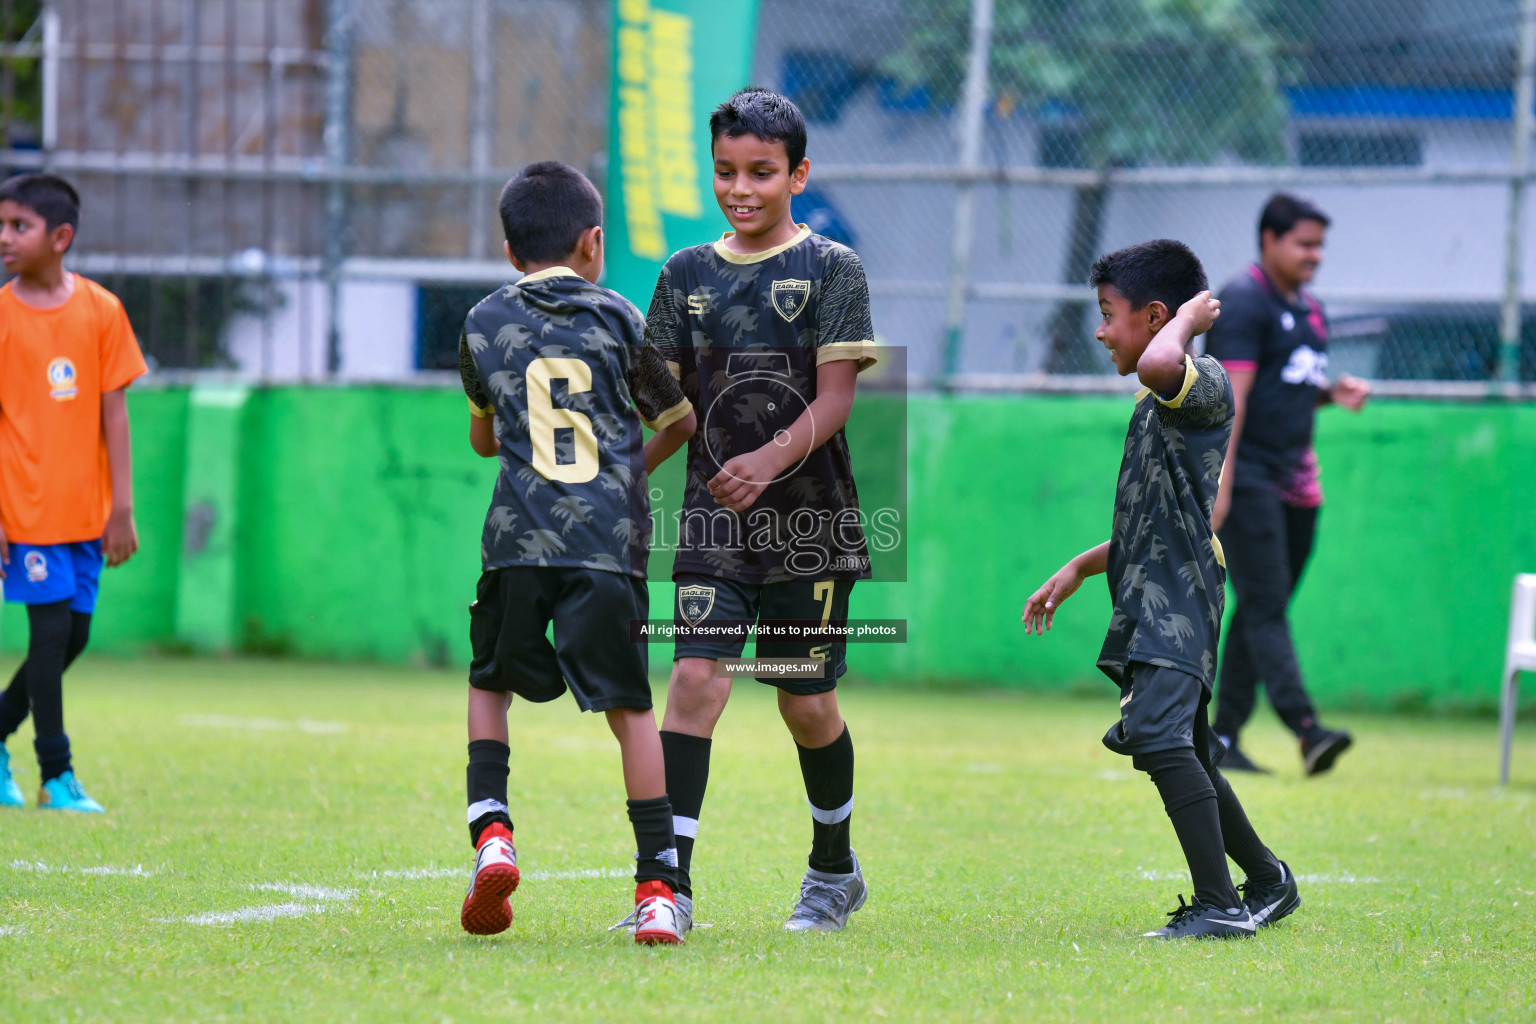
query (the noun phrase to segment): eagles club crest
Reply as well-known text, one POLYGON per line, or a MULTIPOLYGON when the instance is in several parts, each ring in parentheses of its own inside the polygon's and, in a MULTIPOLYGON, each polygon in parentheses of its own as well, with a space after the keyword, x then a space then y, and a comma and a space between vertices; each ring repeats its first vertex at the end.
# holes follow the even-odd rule
POLYGON ((810 282, 806 280, 785 279, 774 281, 771 288, 771 297, 774 308, 786 322, 791 322, 804 310, 809 300, 810 282))
POLYGON ((716 589, 711 586, 691 585, 678 588, 679 609, 684 620, 691 626, 698 626, 708 615, 714 604, 716 589))

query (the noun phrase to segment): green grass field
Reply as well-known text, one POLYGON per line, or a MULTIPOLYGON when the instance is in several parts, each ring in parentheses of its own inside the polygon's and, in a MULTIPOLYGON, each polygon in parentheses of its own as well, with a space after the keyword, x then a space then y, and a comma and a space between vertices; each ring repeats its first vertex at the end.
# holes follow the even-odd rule
MULTIPOLYGON (((1150 783, 1097 743, 1116 709, 1109 685, 1098 700, 991 694, 893 693, 850 685, 842 695, 859 753, 855 836, 872 897, 843 935, 788 936, 779 930, 803 868, 810 828, 794 754, 765 687, 743 683, 721 727, 695 867, 701 927, 681 950, 640 949, 606 928, 629 910, 631 836, 624 816, 617 753, 599 717, 578 715, 572 703, 514 706, 512 801, 524 874, 512 930, 491 940, 461 934, 456 917, 471 858, 463 823, 463 675, 269 662, 86 660, 67 680, 67 715, 80 777, 109 810, 101 819, 9 810, 0 819, 0 1020, 288 1021, 1031 1020, 1529 1021, 1536 1018, 1536 726, 1524 725, 1510 790, 1495 791, 1497 725, 1490 721, 1338 717, 1359 739, 1332 777, 1304 781, 1292 747, 1266 716, 1250 741, 1254 758, 1281 769, 1276 777, 1235 782, 1261 833, 1304 879, 1300 912, 1250 942, 1155 945, 1139 939, 1189 889, 1179 851, 1150 783)), ((9 746, 30 801, 36 782, 27 725, 9 746)))

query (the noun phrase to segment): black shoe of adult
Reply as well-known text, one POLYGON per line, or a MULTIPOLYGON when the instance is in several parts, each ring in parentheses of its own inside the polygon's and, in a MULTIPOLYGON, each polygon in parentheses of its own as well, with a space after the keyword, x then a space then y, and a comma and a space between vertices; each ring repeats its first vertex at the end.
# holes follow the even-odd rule
POLYGON ((1301 751, 1305 775, 1310 776, 1321 774, 1331 769, 1338 757, 1352 745, 1352 737, 1347 731, 1320 729, 1301 740, 1301 751))
POLYGON ((1169 922, 1161 928, 1142 934, 1147 938, 1170 939, 1199 938, 1252 938, 1257 927, 1245 905, 1228 910, 1207 906, 1197 898, 1186 904, 1181 893, 1179 907, 1169 913, 1169 922))
POLYGON ((1243 903, 1257 927, 1266 927, 1297 910, 1301 903, 1295 877, 1283 860, 1280 864, 1282 876, 1278 882, 1266 885, 1246 879, 1236 887, 1243 898, 1243 903))
POLYGON ((1258 765, 1248 758, 1241 748, 1234 745, 1227 750, 1219 765, 1222 771, 1241 771, 1265 775, 1272 774, 1271 770, 1258 765))

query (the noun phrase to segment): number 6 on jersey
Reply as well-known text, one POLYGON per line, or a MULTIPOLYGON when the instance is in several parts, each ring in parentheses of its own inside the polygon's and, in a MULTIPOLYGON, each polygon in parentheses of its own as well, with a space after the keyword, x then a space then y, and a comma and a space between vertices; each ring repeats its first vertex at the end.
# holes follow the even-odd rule
POLYGON ((551 392, 553 379, 566 379, 569 394, 591 391, 592 370, 582 359, 546 357, 532 360, 526 374, 530 434, 534 468, 549 480, 566 483, 582 483, 592 480, 599 471, 597 443, 590 418, 578 411, 554 408, 551 392), (574 437, 574 462, 557 464, 557 429, 572 429, 574 437))

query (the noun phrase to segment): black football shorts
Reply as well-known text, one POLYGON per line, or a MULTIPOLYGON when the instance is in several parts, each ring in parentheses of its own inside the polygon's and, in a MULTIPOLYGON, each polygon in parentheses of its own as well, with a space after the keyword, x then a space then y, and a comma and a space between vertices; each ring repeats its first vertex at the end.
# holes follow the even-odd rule
MULTIPOLYGON (((846 628, 853 580, 801 580, 756 584, 738 582, 703 574, 681 573, 675 575, 674 626, 680 628, 708 623, 753 623, 772 621, 827 624, 846 628)), ((810 695, 834 690, 837 679, 847 672, 845 639, 814 638, 804 641, 757 641, 756 658, 821 658, 828 664, 823 678, 756 677, 759 681, 795 695, 810 695)), ((741 656, 746 642, 744 634, 713 639, 688 639, 676 641, 674 658, 734 659, 741 656)))
POLYGON ((474 688, 513 693, 532 702, 547 702, 562 696, 568 685, 582 711, 604 711, 615 708, 651 709, 646 646, 631 640, 631 623, 647 619, 648 595, 645 581, 625 574, 570 567, 518 567, 485 570, 478 583, 476 602, 470 606, 472 655, 469 682, 474 688), (552 621, 554 644, 546 636, 552 621))
POLYGON ((1209 729, 1207 709, 1211 694, 1198 677, 1177 669, 1133 661, 1127 665, 1121 683, 1120 718, 1103 737, 1103 744, 1112 751, 1132 756, 1192 747, 1201 763, 1207 766, 1218 764, 1225 749, 1209 729))

